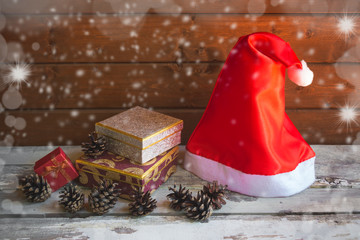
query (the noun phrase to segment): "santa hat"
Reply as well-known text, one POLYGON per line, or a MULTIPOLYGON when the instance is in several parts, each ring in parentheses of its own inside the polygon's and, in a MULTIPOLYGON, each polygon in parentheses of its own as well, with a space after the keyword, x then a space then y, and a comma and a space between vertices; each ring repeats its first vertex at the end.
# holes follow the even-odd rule
POLYGON ((288 43, 271 33, 254 33, 249 35, 241 37, 231 51, 218 78, 209 103, 201 119, 193 133, 186 147, 184 167, 200 177, 208 181, 216 180, 225 185, 231 190, 247 195, 265 197, 280 197, 293 195, 309 187, 315 181, 315 173, 314 169, 315 153, 302 137, 285 112, 284 84, 285 80, 285 71, 288 67, 288 76, 292 81, 301 86, 306 86, 312 83, 313 74, 304 61, 300 62, 288 43))

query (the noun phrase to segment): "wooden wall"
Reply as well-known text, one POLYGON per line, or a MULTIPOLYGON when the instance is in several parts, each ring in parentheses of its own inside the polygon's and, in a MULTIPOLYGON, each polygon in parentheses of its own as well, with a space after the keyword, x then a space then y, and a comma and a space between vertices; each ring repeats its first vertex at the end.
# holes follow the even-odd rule
POLYGON ((223 0, 161 0, 154 1, 138 0, 128 1, 102 0, 0 0, 0 33, 4 39, 0 43, 7 47, 7 56, 1 64, 2 79, 15 58, 31 63, 31 76, 27 79, 30 85, 22 84, 21 89, 15 90, 3 83, 0 88, 2 103, 0 112, 0 139, 2 145, 55 145, 78 144, 87 138, 87 133, 93 130, 94 123, 136 105, 147 107, 183 119, 185 123, 183 143, 188 139, 204 111, 221 68, 230 50, 240 36, 256 31, 272 32, 289 42, 300 59, 305 59, 316 74, 313 84, 305 88, 299 87, 287 80, 286 85, 286 111, 306 140, 312 144, 357 144, 360 140, 360 127, 355 121, 348 125, 340 121, 339 114, 346 104, 354 106, 359 103, 360 71, 360 17, 360 1, 356 0, 223 0), (346 36, 339 29, 339 23, 345 15, 354 22, 354 31, 346 36))

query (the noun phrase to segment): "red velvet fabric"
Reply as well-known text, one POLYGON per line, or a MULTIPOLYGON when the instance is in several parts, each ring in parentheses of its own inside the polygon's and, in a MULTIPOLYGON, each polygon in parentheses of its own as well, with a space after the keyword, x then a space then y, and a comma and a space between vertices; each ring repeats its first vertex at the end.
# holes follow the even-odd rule
POLYGON ((240 38, 231 51, 218 78, 210 100, 201 120, 198 124, 187 145, 187 150, 194 154, 213 160, 248 174, 273 175, 294 170, 300 162, 307 160, 315 156, 314 152, 302 137, 285 112, 284 86, 285 82, 285 68, 295 65, 301 69, 301 64, 289 44, 271 33, 254 33, 240 38))

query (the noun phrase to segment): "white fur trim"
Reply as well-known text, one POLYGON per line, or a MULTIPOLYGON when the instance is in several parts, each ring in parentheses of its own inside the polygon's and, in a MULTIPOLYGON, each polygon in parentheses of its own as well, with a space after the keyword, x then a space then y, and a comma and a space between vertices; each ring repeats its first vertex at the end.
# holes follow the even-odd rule
POLYGON ((293 171, 274 175, 263 175, 247 174, 207 158, 186 151, 185 155, 184 168, 189 171, 192 172, 201 178, 208 181, 214 181, 216 180, 223 185, 227 184, 229 190, 252 196, 265 197, 283 197, 292 195, 300 192, 309 187, 315 180, 315 171, 314 167, 315 157, 312 158, 300 163, 293 171))
POLYGON ((303 87, 310 85, 312 83, 314 75, 312 71, 308 68, 306 63, 303 59, 301 62, 302 65, 302 69, 300 69, 296 66, 295 65, 288 68, 288 77, 295 83, 300 86, 304 86, 303 87))

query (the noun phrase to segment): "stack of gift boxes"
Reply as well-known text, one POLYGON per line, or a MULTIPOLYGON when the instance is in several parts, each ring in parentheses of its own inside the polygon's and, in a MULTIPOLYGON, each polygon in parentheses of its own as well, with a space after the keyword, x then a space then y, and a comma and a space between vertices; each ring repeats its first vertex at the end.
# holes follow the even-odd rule
POLYGON ((135 191, 150 192, 154 191, 172 175, 176 170, 176 160, 178 153, 178 146, 181 141, 181 131, 183 127, 183 121, 157 112, 148 110, 140 107, 135 107, 97 123, 96 122, 95 129, 97 135, 103 137, 106 141, 105 145, 106 149, 102 154, 95 156, 89 156, 85 154, 75 161, 76 170, 70 160, 62 150, 58 148, 38 161, 34 168, 36 173, 45 177, 48 181, 53 191, 55 191, 70 181, 78 177, 79 184, 89 187, 97 186, 103 179, 107 179, 117 183, 121 193, 120 197, 130 200, 130 195, 135 191))

